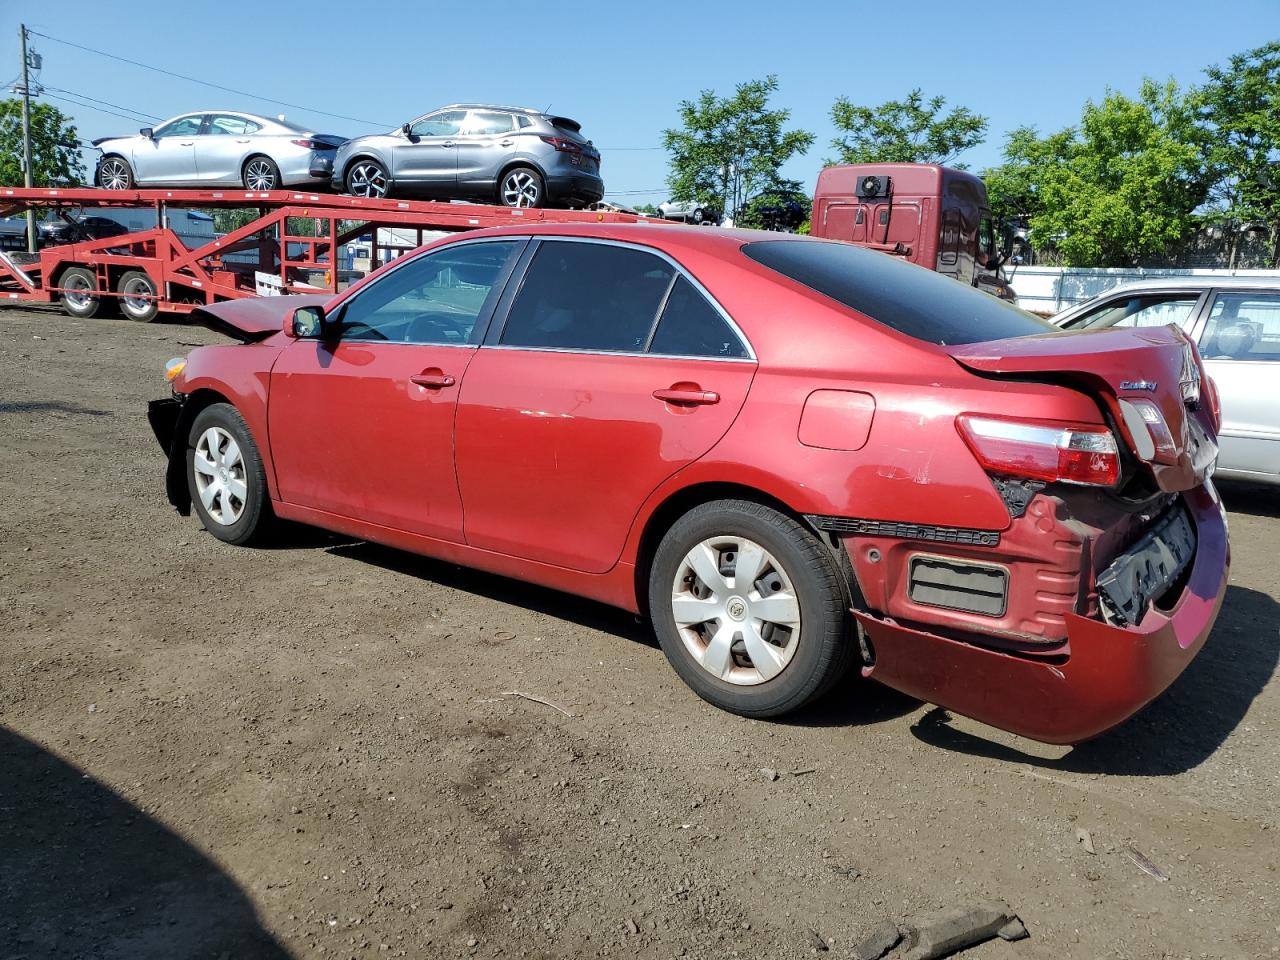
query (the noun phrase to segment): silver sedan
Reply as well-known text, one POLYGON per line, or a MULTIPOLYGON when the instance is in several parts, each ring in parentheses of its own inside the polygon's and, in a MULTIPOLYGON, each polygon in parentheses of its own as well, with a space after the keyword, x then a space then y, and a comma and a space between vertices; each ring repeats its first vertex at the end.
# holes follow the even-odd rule
POLYGON ((1128 284, 1111 290, 1055 316, 1051 321, 1065 329, 1178 325, 1197 342, 1207 371, 1217 386, 1221 398, 1222 421, 1217 475, 1280 485, 1280 391, 1275 384, 1280 374, 1280 278, 1248 278, 1201 276, 1183 276, 1128 284))
POLYGON ((256 191, 303 185, 317 187, 329 182, 334 154, 345 138, 316 132, 284 120, 230 111, 213 111, 179 115, 154 128, 143 128, 136 136, 98 139, 92 142, 101 152, 95 176, 97 186, 106 189, 158 186, 194 187, 238 185, 256 191))

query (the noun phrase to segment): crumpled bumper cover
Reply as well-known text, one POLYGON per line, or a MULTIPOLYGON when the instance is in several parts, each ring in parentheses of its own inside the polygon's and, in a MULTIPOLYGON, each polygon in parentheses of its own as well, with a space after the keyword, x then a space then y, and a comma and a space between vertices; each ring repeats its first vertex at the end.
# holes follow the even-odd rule
POLYGON ((1178 677, 1202 647, 1212 627, 1226 591, 1230 557, 1225 518, 1218 502, 1205 486, 1184 494, 1184 501, 1195 528, 1196 550, 1185 589, 1170 610, 1149 609, 1137 626, 1121 627, 1073 614, 1067 616, 1068 638, 1064 656, 1051 660, 1020 656, 920 631, 858 611, 853 611, 875 646, 875 662, 863 673, 907 694, 1002 729, 1043 742, 1067 744, 1089 739, 1124 721, 1161 693, 1178 677))

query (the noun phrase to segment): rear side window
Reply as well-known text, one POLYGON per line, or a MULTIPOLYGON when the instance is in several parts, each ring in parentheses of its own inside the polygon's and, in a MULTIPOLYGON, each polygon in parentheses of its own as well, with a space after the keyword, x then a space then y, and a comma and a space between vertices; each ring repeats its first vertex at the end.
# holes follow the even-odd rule
POLYGON ((465 135, 495 135, 512 131, 512 118, 510 114, 488 111, 478 111, 472 110, 468 115, 461 132, 465 135))
POLYGON ((920 340, 941 345, 954 345, 1053 332, 1057 328, 1010 304, 957 281, 878 252, 843 243, 813 240, 751 242, 741 249, 747 257, 894 330, 920 340))
POLYGON ((1114 299, 1098 306, 1063 326, 1068 329, 1122 327, 1140 327, 1163 326, 1173 322, 1185 328, 1194 308, 1199 300, 1199 293, 1173 293, 1136 295, 1114 299))
POLYGON ((746 358, 748 354, 739 337, 713 305, 685 277, 679 276, 676 281, 664 309, 650 348, 651 353, 678 356, 746 358))

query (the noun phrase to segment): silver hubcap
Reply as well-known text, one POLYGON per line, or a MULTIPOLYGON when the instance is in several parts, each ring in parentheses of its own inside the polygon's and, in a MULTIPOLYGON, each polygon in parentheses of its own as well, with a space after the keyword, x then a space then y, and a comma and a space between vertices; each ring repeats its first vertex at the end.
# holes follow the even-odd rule
POLYGON ((683 559, 672 587, 672 614, 685 648, 704 669, 721 680, 740 685, 755 685, 769 681, 783 671, 795 655, 800 635, 800 608, 792 583, 780 563, 759 544, 741 537, 716 537, 699 542, 683 559))
POLYGON ((349 190, 352 195, 363 197, 380 198, 385 196, 387 187, 386 173, 378 165, 371 163, 358 163, 351 171, 349 178, 349 190))
POLYGON ((514 170, 504 179, 502 189, 502 197, 505 204, 512 207, 535 207, 540 197, 540 188, 534 175, 527 170, 514 170))
POLYGON ((194 452, 193 463, 197 491, 205 511, 214 522, 227 526, 235 523, 243 513, 247 495, 244 464, 240 448, 228 432, 221 427, 210 427, 200 436, 194 452))
POLYGON ((135 277, 125 284, 122 291, 122 305, 126 311, 135 314, 146 314, 151 310, 153 301, 149 298, 154 297, 154 291, 149 282, 144 279, 135 277))
POLYGON ((106 189, 125 189, 128 185, 128 172, 122 160, 108 160, 100 166, 100 186, 106 189))
POLYGON ((76 309, 84 309, 91 305, 96 298, 90 294, 91 286, 87 279, 77 274, 73 276, 65 278, 62 282, 64 302, 76 309))
POLYGON ((249 163, 245 171, 245 180, 249 190, 269 190, 274 189, 276 182, 276 176, 271 164, 264 160, 257 160, 249 163))

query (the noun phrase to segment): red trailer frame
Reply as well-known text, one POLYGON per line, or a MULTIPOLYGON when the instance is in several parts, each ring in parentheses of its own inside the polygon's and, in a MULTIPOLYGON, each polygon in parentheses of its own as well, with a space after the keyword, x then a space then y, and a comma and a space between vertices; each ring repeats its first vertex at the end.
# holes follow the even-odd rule
POLYGON ((257 273, 279 278, 279 290, 292 293, 339 292, 342 277, 333 252, 361 237, 370 237, 370 272, 397 255, 421 245, 424 231, 457 231, 528 222, 643 223, 646 218, 625 213, 523 208, 444 202, 377 199, 284 190, 261 192, 238 190, 107 190, 91 188, 0 188, 0 218, 36 210, 68 217, 72 211, 153 208, 156 216, 155 228, 107 238, 47 247, 28 263, 24 255, 0 254, 0 302, 54 302, 63 293, 59 279, 73 265, 91 270, 97 282, 92 296, 118 299, 120 278, 129 271, 145 271, 155 287, 159 310, 181 314, 209 303, 257 295, 257 273), (201 246, 189 249, 167 223, 168 209, 257 209, 255 219, 201 246), (384 228, 416 229, 417 244, 378 243, 378 231, 384 228), (313 221, 314 235, 306 235, 293 221, 313 221))

